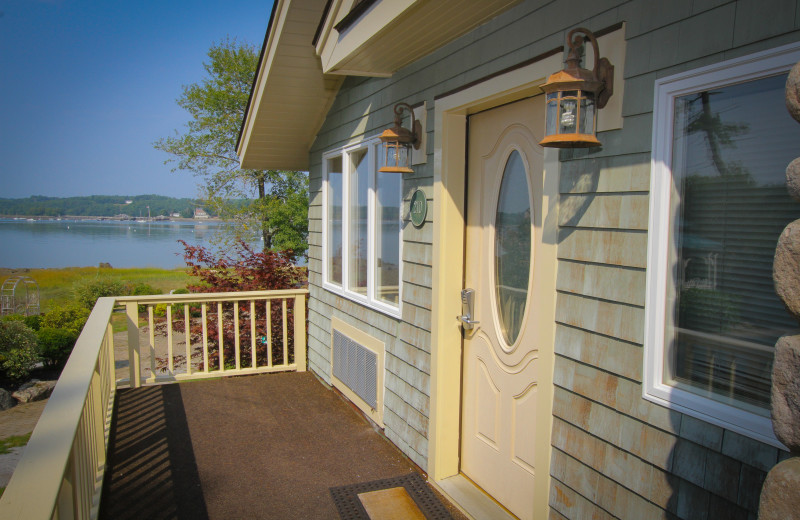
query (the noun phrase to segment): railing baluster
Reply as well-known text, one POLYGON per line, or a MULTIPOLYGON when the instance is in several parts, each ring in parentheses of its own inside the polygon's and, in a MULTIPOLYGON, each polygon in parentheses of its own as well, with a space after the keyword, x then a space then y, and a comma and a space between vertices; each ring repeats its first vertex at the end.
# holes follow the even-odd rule
POLYGON ((192 375, 191 358, 191 346, 190 323, 191 320, 189 304, 184 304, 185 343, 186 351, 186 375, 192 375))
POLYGON ((241 370, 240 357, 239 319, 239 304, 237 300, 234 304, 234 330, 235 340, 234 344, 235 348, 235 364, 236 370, 241 370))
MULTIPOLYGON (((107 394, 107 399, 112 394, 116 379, 115 352, 113 327, 109 320, 106 331, 107 345, 107 349, 105 354, 108 371, 109 382, 106 390, 107 394)), ((107 409, 108 403, 106 402, 103 407, 107 409)))
POLYGON ((74 520, 75 516, 74 497, 74 452, 70 456, 62 479, 57 499, 58 520, 74 520))
POLYGON ((85 477, 86 472, 84 438, 81 434, 83 423, 82 415, 78 425, 77 436, 75 440, 76 464, 77 475, 76 476, 76 502, 79 518, 86 518, 84 507, 84 502, 83 498, 86 492, 85 477))
POLYGON ((174 372, 173 347, 173 331, 172 304, 168 304, 166 311, 167 335, 168 359, 168 367, 169 375, 174 377, 175 373, 174 372))
POLYGON ((268 358, 268 362, 267 366, 272 368, 273 364, 272 337, 272 326, 271 299, 267 299, 266 302, 267 324, 267 342, 268 358))
POLYGON ((106 461, 105 444, 105 433, 104 429, 105 415, 101 385, 101 374, 100 376, 99 366, 93 377, 93 381, 92 385, 93 389, 93 411, 94 419, 92 425, 94 430, 96 459, 95 466, 95 476, 100 468, 100 466, 104 466, 106 461))
POLYGON ((140 359, 139 333, 138 324, 138 306, 136 302, 126 302, 126 309, 128 336, 129 377, 129 382, 130 386, 135 388, 141 386, 140 359))
POLYGON ((297 371, 306 371, 306 328, 305 305, 305 294, 295 296, 293 313, 294 319, 294 358, 297 371))
POLYGON ((223 315, 222 302, 218 302, 217 307, 218 335, 218 348, 219 368, 221 372, 225 370, 224 365, 224 357, 223 324, 223 315))
POLYGON ((257 357, 256 350, 257 346, 256 329, 256 313, 255 300, 250 300, 250 314, 251 336, 251 355, 252 361, 251 368, 256 369, 257 367, 257 357))
POLYGON ((155 381, 156 372, 155 339, 155 333, 153 305, 147 305, 148 317, 149 339, 150 370, 150 377, 155 381))
POLYGON ((203 302, 202 307, 202 325, 203 347, 204 370, 205 374, 209 372, 208 349, 207 317, 207 304, 203 302))
POLYGON ((283 365, 289 365, 288 354, 288 328, 287 305, 287 298, 282 298, 282 321, 283 343, 283 365))

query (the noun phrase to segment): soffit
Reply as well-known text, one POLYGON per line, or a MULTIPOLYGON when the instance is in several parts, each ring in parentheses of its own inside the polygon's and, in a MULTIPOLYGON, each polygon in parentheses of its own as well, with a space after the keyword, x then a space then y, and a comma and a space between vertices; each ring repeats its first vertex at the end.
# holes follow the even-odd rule
POLYGON ((325 76, 312 44, 312 40, 325 7, 325 0, 276 0, 277 4, 269 28, 237 148, 242 168, 257 169, 308 170, 308 152, 341 83, 342 78, 325 76))
POLYGON ((519 2, 521 0, 451 0, 443 1, 421 0, 377 0, 354 22, 350 24, 340 33, 334 28, 348 13, 354 4, 354 0, 333 0, 316 44, 316 50, 321 59, 323 72, 330 74, 372 76, 383 77, 387 76, 468 32, 519 2))

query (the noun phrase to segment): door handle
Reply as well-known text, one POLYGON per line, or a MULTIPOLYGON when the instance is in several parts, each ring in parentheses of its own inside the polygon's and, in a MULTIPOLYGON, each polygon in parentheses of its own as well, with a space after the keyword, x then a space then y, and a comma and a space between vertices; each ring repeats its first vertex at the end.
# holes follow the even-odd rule
POLYGON ((471 330, 481 321, 473 320, 474 306, 474 296, 475 292, 474 289, 468 288, 461 291, 462 315, 456 317, 461 323, 464 330, 471 330))

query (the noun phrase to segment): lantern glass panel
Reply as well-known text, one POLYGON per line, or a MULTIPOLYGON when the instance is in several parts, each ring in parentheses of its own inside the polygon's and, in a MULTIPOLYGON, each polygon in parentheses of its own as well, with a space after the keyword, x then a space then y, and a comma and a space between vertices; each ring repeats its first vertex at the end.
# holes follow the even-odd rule
POLYGON ((558 119, 559 97, 559 93, 557 92, 547 94, 546 101, 546 130, 545 134, 548 136, 558 134, 558 119))
POLYGON ((393 141, 385 143, 386 153, 386 159, 385 166, 390 167, 396 167, 398 159, 398 149, 401 147, 398 141, 393 141))
POLYGON ((579 91, 565 91, 562 95, 560 103, 561 107, 560 111, 559 126, 559 133, 564 134, 576 133, 578 113, 578 101, 577 97, 579 91))
POLYGON ((390 156, 393 156, 394 152, 393 143, 387 142, 383 142, 382 147, 383 159, 382 161, 383 165, 387 165, 394 159, 390 159, 390 156))
POLYGON ((393 168, 402 168, 409 167, 408 147, 402 143, 398 142, 393 142, 386 145, 388 150, 387 157, 386 166, 393 168))
POLYGON ((594 134, 595 112, 595 102, 593 93, 589 92, 584 92, 585 97, 581 98, 580 103, 580 120, 578 132, 582 134, 594 134))

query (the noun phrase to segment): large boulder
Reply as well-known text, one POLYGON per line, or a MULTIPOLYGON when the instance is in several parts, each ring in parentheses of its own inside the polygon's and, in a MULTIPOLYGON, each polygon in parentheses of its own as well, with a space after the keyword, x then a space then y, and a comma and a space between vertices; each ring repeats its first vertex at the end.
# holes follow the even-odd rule
POLYGON ((791 70, 788 76, 785 88, 785 101, 786 107, 789 113, 796 121, 800 122, 800 61, 791 70))
POLYGON ((791 314, 800 322, 800 220, 795 220, 787 225, 780 235, 776 249, 773 266, 773 278, 775 291, 791 314))
POLYGON ((795 200, 800 202, 800 158, 796 158, 787 166, 786 173, 787 190, 790 196, 795 200))
POLYGON ((771 410, 773 427, 776 437, 794 454, 800 454, 800 335, 780 337, 776 344, 772 378, 771 410))
POLYGON ((21 403, 25 403, 42 400, 49 398, 56 384, 56 381, 42 381, 34 380, 25 384, 12 394, 15 399, 21 403))
POLYGON ((760 499, 758 520, 777 520, 796 519, 800 510, 800 466, 800 458, 795 457, 783 461, 770 470, 763 485, 760 499))
POLYGON ((1 388, 0 389, 0 411, 9 409, 17 404, 17 401, 13 398, 9 392, 1 388))

